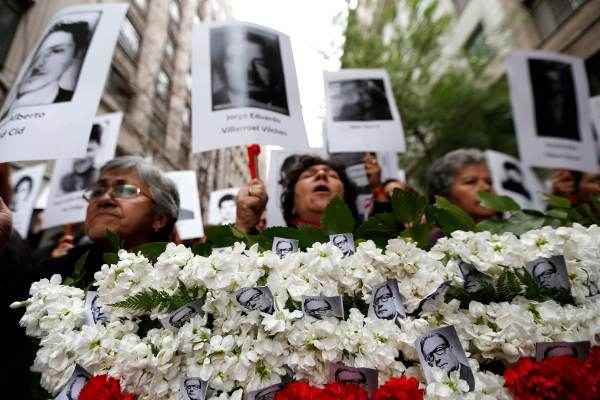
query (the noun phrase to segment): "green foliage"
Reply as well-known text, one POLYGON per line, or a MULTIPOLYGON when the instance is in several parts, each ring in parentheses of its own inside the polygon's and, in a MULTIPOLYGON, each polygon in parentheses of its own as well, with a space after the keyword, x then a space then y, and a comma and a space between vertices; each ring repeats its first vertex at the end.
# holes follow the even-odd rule
POLYGON ((72 276, 66 278, 63 284, 68 286, 81 287, 83 281, 84 271, 87 259, 89 254, 89 250, 83 254, 77 261, 74 266, 74 271, 72 276))
POLYGON ((119 250, 123 248, 123 243, 119 237, 116 233, 112 231, 107 229, 106 232, 105 237, 106 239, 109 244, 109 248, 110 252, 117 254, 119 250))
POLYGON ((411 190, 405 190, 395 189, 392 196, 391 203, 394 215, 401 222, 405 224, 412 223, 419 223, 425 211, 427 204, 427 199, 423 196, 416 192, 411 190))
MULTIPOLYGON (((376 9, 371 23, 368 27, 361 23, 356 11, 351 12, 348 19, 342 64, 342 68, 385 68, 389 73, 396 102, 402 115, 403 125, 410 151, 402 155, 401 161, 409 176, 417 180, 412 185, 423 187, 424 173, 433 160, 454 149, 468 147, 496 150, 515 155, 517 151, 511 115, 508 86, 505 78, 490 84, 491 79, 486 76, 486 68, 496 55, 492 52, 477 55, 475 59, 462 52, 450 57, 444 50, 444 36, 451 34, 454 22, 453 16, 440 10, 439 1, 421 0, 407 0, 400 2, 385 1, 381 9, 376 9), (402 8, 403 22, 399 24, 393 19, 397 11, 390 11, 398 5, 402 8), (385 41, 383 31, 393 27, 391 38, 385 41)), ((492 32, 496 36, 494 42, 501 40, 503 32, 492 32)))
POLYGON ((166 242, 152 242, 136 246, 128 251, 135 253, 141 252, 151 263, 156 263, 157 259, 165 250, 168 243, 166 242))
POLYGON ((355 222, 350 209, 343 199, 338 196, 336 196, 329 204, 325 211, 321 221, 321 227, 327 234, 346 233, 354 232, 355 222))
POLYGON ((520 206, 510 197, 497 195, 489 192, 479 192, 478 195, 480 202, 480 206, 494 210, 498 212, 505 212, 516 211, 520 210, 520 206))
POLYGON ((507 269, 508 270, 503 271, 498 278, 496 285, 497 300, 500 302, 510 302, 515 297, 521 294, 523 290, 518 276, 513 272, 507 269))
POLYGON ((122 301, 112 304, 113 307, 117 307, 127 309, 131 311, 144 312, 148 313, 156 310, 160 312, 171 312, 193 301, 203 299, 206 292, 204 288, 197 287, 187 288, 182 281, 179 281, 179 285, 176 291, 172 294, 162 290, 158 290, 151 288, 132 296, 128 297, 122 301))
POLYGON ((454 231, 458 230, 469 231, 477 231, 473 218, 464 211, 443 197, 437 196, 434 207, 431 207, 428 212, 428 218, 436 224, 446 235, 450 235, 454 231))
POLYGON ((355 233, 356 239, 373 240, 379 247, 385 247, 388 240, 398 236, 398 234, 402 231, 403 226, 392 213, 381 213, 375 215, 367 220, 359 227, 355 233))

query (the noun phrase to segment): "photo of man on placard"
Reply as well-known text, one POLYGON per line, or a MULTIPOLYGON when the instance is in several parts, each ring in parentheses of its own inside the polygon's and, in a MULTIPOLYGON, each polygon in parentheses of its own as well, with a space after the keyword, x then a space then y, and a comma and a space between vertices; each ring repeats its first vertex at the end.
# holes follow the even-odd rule
POLYGON ((418 348, 421 364, 426 373, 426 377, 430 376, 430 368, 438 368, 444 371, 449 376, 453 371, 458 371, 460 379, 464 380, 468 383, 470 392, 474 389, 475 384, 474 377, 459 339, 453 326, 447 326, 447 327, 436 329, 424 335, 417 339, 418 348))
POLYGON ((12 93, 3 114, 2 119, 9 111, 26 106, 37 106, 71 101, 77 88, 81 69, 98 20, 101 12, 70 13, 54 23, 46 33, 20 80, 15 84, 16 88, 12 93))
POLYGON ((336 383, 358 385, 364 387, 372 396, 372 392, 378 388, 378 372, 376 369, 368 368, 352 367, 344 365, 340 363, 330 363, 328 366, 329 381, 336 383))
POLYGON ((369 311, 370 315, 373 314, 376 318, 381 319, 392 320, 398 317, 402 318, 406 316, 406 312, 403 305, 403 300, 398 288, 398 284, 396 280, 389 280, 384 283, 376 287, 373 292, 371 308, 369 311))
POLYGON ((459 263, 459 269, 462 275, 463 279, 463 287, 467 293, 475 293, 487 287, 493 287, 493 279, 489 276, 479 271, 473 264, 467 263, 461 260, 459 263))
POLYGON ((256 107, 288 115, 289 113, 279 39, 276 34, 257 28, 233 26, 229 27, 215 27, 210 30, 210 43, 212 98, 212 111, 245 107, 256 107))
POLYGON ((95 165, 98 154, 101 149, 102 137, 102 127, 98 124, 94 124, 92 127, 85 157, 73 160, 72 169, 69 173, 61 178, 60 184, 60 188, 63 193, 69 193, 88 189, 95 181, 97 176, 98 170, 95 165))
POLYGON ((237 302, 244 308, 250 311, 258 311, 273 315, 274 309, 274 299, 268 287, 264 286, 262 287, 248 287, 239 289, 235 295, 237 302))
POLYGON ((527 270, 533 277, 536 282, 541 288, 552 289, 559 289, 570 290, 570 282, 567 274, 565 260, 563 256, 551 256, 553 257, 545 258, 541 257, 531 262, 527 263, 527 270))
POLYGON ((302 302, 302 309, 305 314, 320 320, 325 317, 343 318, 343 304, 340 296, 332 296, 328 297, 322 296, 304 296, 302 302))
POLYGON ((524 197, 529 200, 533 199, 532 198, 531 193, 526 189, 525 184, 524 177, 520 167, 514 163, 506 160, 503 164, 504 173, 504 177, 501 182, 502 188, 506 190, 520 195, 524 197))
POLYGON ((383 79, 353 79, 349 80, 333 81, 328 83, 329 95, 333 121, 337 122, 352 121, 364 121, 393 120, 389 103, 387 98, 383 79))
POLYGON ((349 233, 343 233, 341 234, 336 234, 330 235, 330 242, 335 246, 341 250, 343 254, 343 257, 347 257, 355 253, 355 248, 353 238, 353 234, 349 233))
POLYGON ((582 341, 578 342, 541 342, 535 343, 535 353, 537 361, 541 361, 547 358, 554 357, 560 357, 565 356, 574 357, 582 360, 586 359, 589 353, 591 345, 590 341, 582 341))
POLYGON ((235 223, 236 217, 236 206, 235 197, 232 193, 227 193, 220 198, 218 202, 218 206, 219 212, 221 219, 221 224, 231 224, 235 223))
POLYGON ((275 237, 273 240, 272 251, 276 253, 281 259, 288 255, 292 253, 297 251, 299 243, 298 240, 292 239, 275 237))
POLYGON ((207 388, 207 383, 201 379, 196 377, 187 377, 183 379, 182 384, 184 391, 182 398, 185 400, 204 400, 206 394, 207 388))
POLYGON ((28 201, 32 191, 33 187, 33 181, 32 177, 25 175, 19 179, 13 188, 13 194, 9 208, 10 208, 12 212, 16 213, 20 211, 20 207, 28 201))
POLYGON ((538 136, 580 141, 578 107, 576 97, 575 81, 571 64, 552 60, 536 59, 530 59, 528 63, 535 108, 535 122, 538 136))
POLYGON ((94 292, 92 299, 90 303, 90 310, 92 317, 93 323, 95 324, 99 322, 103 323, 108 321, 108 319, 106 315, 102 309, 101 305, 98 304, 98 294, 94 292))

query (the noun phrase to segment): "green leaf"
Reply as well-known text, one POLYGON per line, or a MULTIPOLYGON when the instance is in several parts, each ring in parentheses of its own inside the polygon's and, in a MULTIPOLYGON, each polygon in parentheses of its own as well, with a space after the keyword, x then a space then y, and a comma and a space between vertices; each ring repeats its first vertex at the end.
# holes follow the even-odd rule
POLYGON ((166 242, 152 242, 136 246, 129 251, 135 253, 141 252, 151 263, 155 263, 157 259, 165 250, 168 243, 166 242))
POLYGON ((212 253, 213 247, 210 243, 200 243, 200 244, 193 245, 191 249, 194 255, 197 255, 207 257, 212 253))
POLYGON ((343 199, 338 196, 336 196, 329 204, 325 210, 324 214, 321 221, 321 226, 325 233, 329 234, 342 233, 350 233, 354 232, 355 222, 352 213, 350 209, 343 199))
POLYGON ((116 253, 108 252, 103 254, 103 262, 106 264, 110 265, 117 264, 119 260, 118 254, 116 253))
POLYGON ((64 285, 70 286, 79 287, 82 282, 83 277, 86 263, 89 253, 89 249, 77 260, 74 266, 74 271, 71 277, 65 278, 64 285))
POLYGON ((412 222, 415 223, 419 223, 427 203, 427 201, 425 197, 412 190, 402 190, 396 189, 393 193, 391 203, 394 214, 399 221, 407 224, 412 222))
POLYGON ((471 231, 475 231, 476 229, 475 223, 471 216, 470 216, 460 208, 451 203, 446 199, 436 195, 436 202, 434 207, 430 209, 430 214, 435 220, 436 225, 447 235, 449 235, 456 230, 471 231))
POLYGON ((408 228, 403 232, 402 231, 401 237, 405 238, 409 238, 415 242, 422 249, 427 249, 431 244, 431 233, 433 229, 433 225, 426 223, 424 224, 417 224, 408 228))
POLYGON ((545 198, 546 201, 549 207, 554 208, 560 208, 567 209, 572 207, 570 201, 566 198, 559 196, 558 196, 551 194, 544 194, 545 198))
POLYGON ((381 213, 375 215, 363 223, 357 230, 355 235, 356 239, 372 240, 380 247, 384 247, 389 239, 399 236, 404 227, 396 218, 393 213, 381 213))
POLYGON ((496 286, 497 300, 499 302, 510 302, 515 297, 522 293, 522 287, 519 278, 516 273, 508 269, 505 269, 498 278, 496 286))
POLYGON ((481 206, 487 208, 492 209, 498 212, 503 212, 516 211, 521 210, 520 206, 511 198, 507 196, 502 196, 493 194, 489 192, 478 192, 479 197, 481 206))
POLYGON ((212 225, 214 226, 209 226, 205 229, 208 242, 214 247, 226 247, 233 246, 237 242, 243 242, 240 237, 239 232, 234 232, 231 225, 212 225))
POLYGON ((123 248, 121 239, 119 237, 116 233, 112 231, 107 229, 106 232, 105 237, 107 240, 109 244, 110 248, 109 248, 112 253, 118 253, 119 250, 123 248))
POLYGON ((561 209, 551 209, 546 212, 547 216, 561 220, 565 220, 569 218, 569 210, 561 209))
POLYGON ((179 285, 176 291, 172 294, 162 290, 151 288, 137 294, 128 297, 122 301, 112 304, 113 307, 125 308, 129 310, 148 313, 157 310, 160 312, 171 312, 195 300, 204 299, 206 292, 205 288, 196 287, 188 288, 179 280, 179 285))

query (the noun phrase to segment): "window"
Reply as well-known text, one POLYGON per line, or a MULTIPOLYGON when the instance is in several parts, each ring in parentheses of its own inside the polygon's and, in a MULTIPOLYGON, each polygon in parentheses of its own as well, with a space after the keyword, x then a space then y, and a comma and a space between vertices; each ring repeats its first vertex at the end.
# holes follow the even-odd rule
POLYGON ((106 92, 116 101, 123 111, 127 110, 129 105, 129 101, 133 95, 133 91, 127 79, 114 67, 112 67, 109 74, 106 85, 106 92))
POLYGON ((125 53, 131 60, 136 61, 140 43, 140 36, 138 32, 135 27, 128 18, 125 18, 119 35, 119 44, 123 49, 125 53))
POLYGON ((180 18, 180 10, 178 0, 171 0, 169 4, 169 13, 172 20, 176 22, 179 22, 180 18))
POLYGON ((471 58, 478 59, 488 59, 494 55, 494 51, 486 42, 486 37, 483 25, 480 22, 467 41, 465 45, 465 49, 467 53, 471 58))
POLYGON ((533 18, 541 36, 543 39, 547 37, 555 31, 561 23, 568 19, 577 8, 587 0, 531 0, 526 2, 526 6, 529 10, 533 18))
POLYGON ((21 18, 28 8, 32 5, 32 1, 22 0, 0 0, 0 37, 3 40, 0 40, 0 69, 3 65, 8 54, 12 40, 16 31, 21 18))
POLYGON ((170 90, 171 82, 169 77, 167 73, 162 69, 157 76, 156 85, 156 93, 159 98, 166 103, 168 103, 169 94, 170 90))

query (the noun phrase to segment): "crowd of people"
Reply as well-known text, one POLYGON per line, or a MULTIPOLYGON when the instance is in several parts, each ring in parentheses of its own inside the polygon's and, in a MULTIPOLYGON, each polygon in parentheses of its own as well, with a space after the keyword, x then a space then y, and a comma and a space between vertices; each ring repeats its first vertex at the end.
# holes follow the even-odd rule
MULTIPOLYGON (((144 243, 160 241, 178 241, 175 227, 181 202, 175 184, 150 162, 134 155, 114 158, 101 168, 98 179, 84 195, 88 205, 82 236, 78 237, 71 229, 65 229, 60 239, 47 249, 32 248, 35 242, 27 242, 12 229, 10 204, 13 191, 10 185, 10 166, 0 163, 0 256, 5 274, 1 290, 9 339, 13 345, 8 347, 9 359, 20 360, 11 366, 10 380, 27 385, 28 369, 33 358, 32 347, 18 326, 19 312, 7 309, 9 303, 26 297, 31 282, 57 274, 74 279, 78 286, 84 288, 92 284, 94 274, 103 265, 103 254, 107 246, 106 231, 110 230, 118 235, 127 250, 144 243), (85 267, 75 272, 75 266, 81 259, 85 267)), ((282 179, 281 208, 286 224, 291 227, 319 227, 326 208, 336 196, 342 198, 356 217, 357 188, 346 173, 345 168, 329 160, 313 156, 299 156, 282 179)), ((436 196, 443 196, 470 215, 475 221, 503 217, 479 204, 478 192, 493 192, 490 174, 483 152, 472 149, 459 149, 449 153, 432 163, 427 174, 426 191, 432 202, 436 196)), ((265 229, 265 211, 268 200, 266 185, 259 179, 254 179, 240 189, 236 198, 236 216, 235 225, 240 231, 255 234, 265 229)), ((600 175, 560 170, 552 175, 552 193, 568 198, 573 203, 585 202, 600 194, 600 175)), ((373 197, 370 215, 391 210, 390 200, 394 190, 414 190, 405 183, 395 179, 382 181, 381 168, 374 154, 366 153, 363 159, 365 170, 373 197)))

